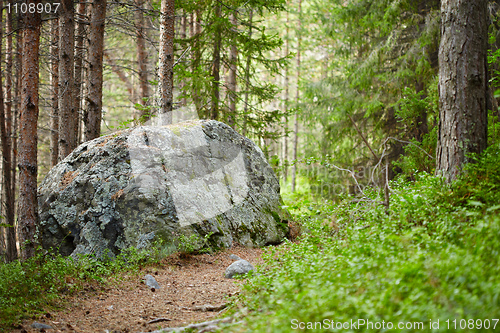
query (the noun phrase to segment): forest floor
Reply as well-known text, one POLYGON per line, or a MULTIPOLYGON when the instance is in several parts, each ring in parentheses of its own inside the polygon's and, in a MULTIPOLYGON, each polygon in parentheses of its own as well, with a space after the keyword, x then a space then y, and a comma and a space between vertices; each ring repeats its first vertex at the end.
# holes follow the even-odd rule
POLYGON ((235 254, 255 265, 262 263, 262 249, 250 249, 237 247, 214 254, 193 255, 186 258, 180 258, 178 254, 168 257, 156 266, 144 268, 138 272, 122 274, 103 288, 90 285, 73 295, 61 300, 61 309, 48 312, 42 315, 23 322, 22 326, 11 332, 41 332, 30 325, 35 322, 47 324, 54 328, 45 332, 80 332, 84 333, 95 332, 149 332, 167 327, 185 326, 191 323, 210 320, 223 314, 229 297, 239 293, 241 284, 238 280, 224 278, 225 269, 233 262, 229 257, 230 254, 235 254), (153 275, 161 287, 159 290, 153 290, 144 283, 144 277, 147 273, 153 275), (210 310, 203 309, 204 306, 210 310))

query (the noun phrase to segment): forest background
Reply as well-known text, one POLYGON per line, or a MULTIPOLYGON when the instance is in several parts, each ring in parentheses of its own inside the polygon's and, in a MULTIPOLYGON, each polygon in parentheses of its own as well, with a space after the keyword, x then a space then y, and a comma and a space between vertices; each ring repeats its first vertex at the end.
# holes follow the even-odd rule
MULTIPOLYGON (((173 71, 169 100, 174 122, 200 118, 221 120, 259 144, 281 179, 283 190, 294 192, 300 188, 322 198, 338 201, 346 195, 360 193, 367 186, 383 186, 384 181, 402 173, 411 180, 419 170, 434 173, 439 119, 438 72, 438 54, 440 39, 440 2, 436 0, 372 1, 229 1, 131 1, 109 2, 96 0, 92 4, 85 2, 37 3, 40 9, 39 82, 39 115, 37 119, 37 181, 81 142, 127 127, 143 123, 166 111, 162 72, 173 71), (164 69, 166 61, 160 60, 164 47, 171 47, 170 68, 164 69), (162 22, 161 10, 174 12, 162 22), (171 34, 171 45, 161 41, 171 34), (170 30, 163 28, 171 20, 170 30)), ((6 219, 0 240, 1 253, 6 261, 16 258, 13 243, 16 200, 19 196, 16 176, 18 132, 21 103, 21 82, 23 62, 32 55, 22 52, 23 32, 29 30, 28 6, 22 7, 23 2, 3 1, 2 42, 3 121, 2 210, 6 219)), ((491 143, 499 133, 498 92, 498 3, 490 2, 488 9, 488 71, 490 79, 489 138, 491 143)))
MULTIPOLYGON (((291 315, 305 321, 335 316, 344 320, 363 315, 371 319, 398 318, 412 320, 494 317, 500 307, 498 251, 500 226, 498 198, 500 114, 498 1, 468 1, 484 4, 484 14, 477 21, 487 27, 485 49, 487 122, 484 133, 489 147, 484 154, 467 157, 472 163, 452 185, 435 176, 440 136, 440 72, 439 51, 443 31, 441 0, 343 0, 201 1, 86 1, 3 1, 0 40, 1 89, 0 94, 0 129, 2 137, 2 220, 0 238, 0 255, 5 264, 0 266, 1 281, 14 281, 13 276, 43 269, 48 277, 27 279, 15 286, 0 282, 0 304, 5 311, 1 318, 10 324, 18 319, 21 306, 39 312, 40 294, 54 295, 64 289, 51 274, 68 274, 66 261, 52 261, 43 256, 25 264, 15 260, 21 255, 25 258, 35 255, 36 187, 50 169, 81 142, 166 116, 167 123, 195 119, 218 119, 259 144, 280 179, 285 204, 302 227, 298 241, 269 252, 266 274, 252 278, 240 300, 255 314, 247 323, 250 331, 288 331, 291 315), (297 303, 309 305, 297 312, 297 303)), ((76 275, 88 278, 94 272, 86 268, 76 275)))

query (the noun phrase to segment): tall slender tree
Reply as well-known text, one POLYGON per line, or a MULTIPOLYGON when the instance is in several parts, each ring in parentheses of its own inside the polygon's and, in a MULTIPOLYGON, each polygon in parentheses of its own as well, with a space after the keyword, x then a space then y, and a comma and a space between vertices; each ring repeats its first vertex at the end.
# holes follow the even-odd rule
POLYGON ((220 76, 221 54, 221 40, 222 36, 221 31, 221 5, 218 1, 215 4, 215 22, 214 20, 215 30, 214 35, 213 54, 212 59, 213 63, 212 68, 212 86, 211 107, 211 111, 210 118, 217 120, 219 117, 219 111, 220 89, 220 76))
POLYGON ((59 97, 59 29, 59 23, 57 17, 51 21, 51 44, 50 48, 51 52, 51 76, 52 96, 52 100, 50 120, 50 164, 53 168, 58 162, 59 154, 59 105, 58 101, 59 97))
POLYGON ((88 18, 86 14, 87 8, 85 1, 81 0, 77 6, 75 24, 75 67, 74 82, 75 86, 74 93, 74 106, 76 114, 76 118, 74 124, 74 135, 76 136, 74 140, 77 147, 80 142, 81 138, 81 121, 83 112, 82 99, 84 68, 84 60, 86 55, 84 41, 87 32, 86 29, 86 25, 88 18))
POLYGON ((141 116, 145 122, 149 117, 149 111, 145 106, 147 105, 149 97, 148 72, 148 54, 146 48, 147 31, 145 27, 143 10, 144 6, 144 0, 135 0, 135 4, 137 7, 135 11, 136 36, 137 58, 139 85, 139 103, 143 105, 141 116))
POLYGON ((160 94, 159 99, 159 113, 161 121, 165 124, 169 124, 172 123, 173 100, 173 78, 174 56, 175 17, 175 11, 174 0, 161 0, 160 23, 159 78, 160 82, 159 83, 160 94))
POLYGON ((89 44, 87 90, 85 116, 85 142, 94 139, 100 136, 100 132, 102 116, 102 97, 103 75, 104 32, 106 15, 106 10, 107 0, 93 0, 91 12, 91 19, 89 29, 89 44))
MULTIPOLYGON (((288 179, 288 121, 289 99, 289 64, 285 64, 284 83, 284 114, 283 121, 284 125, 283 130, 283 174, 284 182, 286 183, 288 179)), ((285 48, 285 56, 288 56, 289 52, 289 10, 286 13, 286 25, 285 48)))
MULTIPOLYGON (((11 139, 11 101, 10 92, 11 88, 12 52, 12 40, 10 35, 12 15, 8 12, 7 23, 7 38, 11 40, 7 42, 7 62, 6 79, 7 101, 5 107, 3 94, 2 79, 0 74, 0 130, 2 145, 2 172, 3 184, 2 188, 5 201, 5 213, 6 221, 9 226, 6 231, 6 249, 7 261, 14 261, 17 257, 17 251, 15 235, 15 222, 14 195, 12 183, 12 161, 11 152, 12 148, 11 139)), ((2 20, 3 14, 0 10, 1 15, 0 20, 0 51, 1 49, 1 41, 3 37, 3 24, 2 20)), ((2 62, 2 52, 0 52, 0 65, 2 62)))
POLYGON ((71 152, 75 145, 74 140, 74 122, 76 118, 76 113, 73 96, 74 92, 74 30, 75 26, 74 19, 74 7, 73 0, 61 0, 59 19, 59 91, 58 89, 59 96, 58 100, 59 106, 59 160, 63 159, 71 152))
MULTIPOLYGON (((302 35, 301 31, 302 21, 302 0, 298 0, 298 26, 297 31, 298 35, 297 54, 296 58, 297 62, 297 79, 296 100, 297 110, 300 102, 300 79, 301 49, 301 43, 302 35)), ((293 147, 293 155, 294 163, 292 167, 292 184, 291 188, 292 192, 295 192, 296 184, 297 165, 297 161, 298 139, 299 121, 298 112, 296 111, 294 122, 293 147)))
MULTIPOLYGON (((39 54, 41 19, 41 14, 35 10, 33 14, 28 11, 25 15, 23 46, 23 59, 20 122, 19 155, 19 193, 18 222, 22 255, 24 259, 32 257, 35 252, 35 234, 38 221, 37 182, 38 165, 37 160, 37 127, 39 107, 39 98, 38 94, 39 82, 39 54)), ((42 0, 27 0, 28 5, 32 4, 38 5, 42 0)))
POLYGON ((488 17, 488 0, 441 0, 441 43, 439 49, 439 101, 440 107, 439 134, 437 152, 437 172, 442 172, 448 181, 455 179, 461 172, 462 165, 468 161, 468 153, 480 153, 487 147, 487 101, 489 97, 488 90, 487 63, 488 17))
MULTIPOLYGON (((238 51, 236 43, 234 39, 230 47, 229 64, 228 90, 229 104, 229 113, 224 119, 230 127, 234 127, 235 123, 236 116, 237 94, 237 69, 238 51)), ((237 29, 237 10, 231 13, 230 20, 235 30, 237 29)))

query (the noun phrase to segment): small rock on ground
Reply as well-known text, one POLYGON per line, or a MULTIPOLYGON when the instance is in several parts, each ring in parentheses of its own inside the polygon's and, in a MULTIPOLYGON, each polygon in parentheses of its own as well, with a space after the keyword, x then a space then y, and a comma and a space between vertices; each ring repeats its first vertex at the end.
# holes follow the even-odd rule
POLYGON ((243 259, 238 256, 233 254, 232 253, 229 257, 231 257, 229 258, 236 261, 241 260, 243 259))
POLYGON ((254 269, 253 265, 252 265, 247 261, 242 259, 233 263, 229 266, 227 268, 225 272, 225 277, 228 278, 232 278, 236 275, 242 275, 246 274, 254 269))
POLYGON ((152 275, 148 274, 144 276, 145 282, 145 284, 151 288, 160 289, 160 286, 156 280, 152 275))
POLYGON ((52 327, 46 324, 37 322, 33 322, 30 326, 36 329, 53 329, 52 327))

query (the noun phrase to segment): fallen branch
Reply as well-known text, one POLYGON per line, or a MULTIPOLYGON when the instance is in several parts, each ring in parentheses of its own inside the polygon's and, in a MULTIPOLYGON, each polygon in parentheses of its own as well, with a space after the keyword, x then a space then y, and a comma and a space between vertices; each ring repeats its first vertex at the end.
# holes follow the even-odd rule
POLYGON ((192 307, 192 311, 206 312, 216 312, 220 311, 224 309, 228 306, 228 303, 225 303, 218 306, 214 306, 210 304, 206 304, 201 306, 197 306, 193 308, 192 307))
MULTIPOLYGON (((192 324, 182 327, 164 328, 160 330, 154 331, 151 333, 162 333, 173 332, 177 333, 192 330, 198 330, 199 333, 213 331, 214 329, 218 329, 218 324, 231 323, 233 320, 233 318, 230 317, 226 318, 213 320, 200 323, 192 324)), ((237 322, 233 324, 238 324, 241 322, 237 322)))
POLYGON ((169 321, 171 321, 171 319, 167 318, 155 318, 155 319, 148 321, 147 324, 152 324, 160 322, 169 321))

